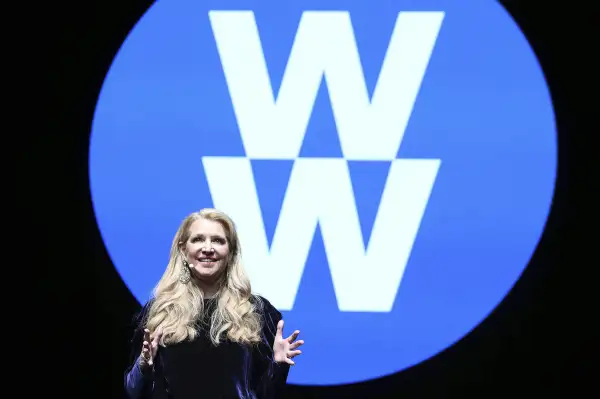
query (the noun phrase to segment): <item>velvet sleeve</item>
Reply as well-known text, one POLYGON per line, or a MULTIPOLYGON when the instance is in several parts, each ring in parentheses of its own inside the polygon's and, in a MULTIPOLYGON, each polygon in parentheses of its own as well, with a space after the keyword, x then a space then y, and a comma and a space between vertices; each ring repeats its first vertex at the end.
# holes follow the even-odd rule
POLYGON ((142 370, 138 362, 143 342, 145 324, 148 311, 150 306, 150 301, 142 309, 135 319, 134 324, 134 332, 130 344, 130 350, 129 365, 125 372, 124 379, 124 386, 127 398, 132 399, 143 399, 152 397, 153 385, 153 370, 142 370))
POLYGON ((260 398, 271 399, 283 398, 290 367, 287 363, 280 364, 274 361, 273 345, 276 333, 277 325, 282 318, 282 314, 269 302, 265 299, 261 297, 262 307, 263 329, 263 342, 261 346, 261 364, 262 364, 260 376, 260 398))

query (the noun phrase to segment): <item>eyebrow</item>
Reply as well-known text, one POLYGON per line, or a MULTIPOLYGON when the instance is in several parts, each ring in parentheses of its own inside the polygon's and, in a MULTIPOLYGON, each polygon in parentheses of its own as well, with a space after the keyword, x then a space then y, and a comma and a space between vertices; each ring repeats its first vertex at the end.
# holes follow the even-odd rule
POLYGON ((207 235, 202 233, 198 233, 198 234, 191 235, 190 238, 194 238, 203 236, 207 236, 215 238, 220 238, 225 240, 227 238, 223 236, 218 234, 214 235, 207 235))

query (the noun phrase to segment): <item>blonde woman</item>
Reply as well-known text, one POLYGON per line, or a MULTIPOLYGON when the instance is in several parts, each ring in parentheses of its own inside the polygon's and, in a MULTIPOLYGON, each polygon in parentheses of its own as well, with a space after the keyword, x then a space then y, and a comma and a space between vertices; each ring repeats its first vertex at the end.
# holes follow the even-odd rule
POLYGON ((281 396, 293 358, 302 353, 298 349, 304 342, 297 339, 299 330, 284 339, 282 315, 265 298, 252 294, 250 283, 241 264, 240 246, 234 224, 228 216, 214 209, 204 209, 186 217, 175 235, 167 268, 154 290, 152 298, 144 307, 138 319, 138 325, 132 341, 132 360, 125 376, 125 389, 131 399, 153 398, 178 399, 274 398, 281 396))

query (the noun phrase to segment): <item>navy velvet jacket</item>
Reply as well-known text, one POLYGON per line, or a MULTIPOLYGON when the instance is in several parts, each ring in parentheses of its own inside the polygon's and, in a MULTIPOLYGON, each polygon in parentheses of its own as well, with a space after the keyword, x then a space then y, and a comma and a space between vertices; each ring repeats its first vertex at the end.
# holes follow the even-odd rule
POLYGON ((142 348, 144 327, 150 302, 144 306, 137 319, 136 327, 131 344, 132 351, 129 366, 125 374, 125 390, 129 399, 273 399, 282 397, 289 371, 289 365, 274 363, 272 350, 277 324, 282 317, 281 313, 264 298, 260 297, 260 301, 256 301, 263 320, 262 342, 253 346, 240 345, 226 340, 217 346, 211 343, 205 327, 215 306, 214 300, 206 299, 204 319, 198 323, 199 336, 194 340, 158 348, 153 369, 143 372, 137 361, 142 348))

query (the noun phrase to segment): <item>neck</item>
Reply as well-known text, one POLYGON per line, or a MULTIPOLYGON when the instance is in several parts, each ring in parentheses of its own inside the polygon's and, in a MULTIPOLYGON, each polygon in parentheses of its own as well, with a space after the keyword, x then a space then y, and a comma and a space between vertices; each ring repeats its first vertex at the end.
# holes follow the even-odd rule
POLYGON ((201 290, 202 290, 204 298, 208 299, 213 297, 217 294, 218 290, 218 285, 219 284, 206 282, 198 279, 196 279, 196 283, 201 290))

